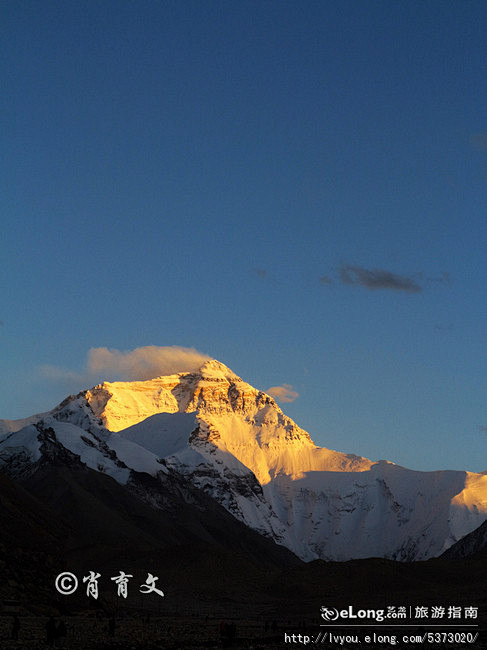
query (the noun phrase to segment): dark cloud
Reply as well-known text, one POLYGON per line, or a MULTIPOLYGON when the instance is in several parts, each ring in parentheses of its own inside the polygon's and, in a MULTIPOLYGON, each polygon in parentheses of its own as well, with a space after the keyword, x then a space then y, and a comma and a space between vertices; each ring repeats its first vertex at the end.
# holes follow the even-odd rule
POLYGON ((429 277, 429 276, 425 278, 428 282, 431 282, 441 284, 451 284, 452 281, 449 273, 445 271, 443 271, 437 276, 429 277))
POLYGON ((347 265, 340 268, 339 273, 340 281, 345 284, 363 287, 372 290, 381 290, 385 289, 413 293, 418 293, 422 291, 421 286, 414 280, 407 276, 401 276, 386 270, 378 269, 368 269, 358 266, 347 265))
POLYGON ((487 132, 478 132, 470 136, 470 143, 474 148, 482 150, 487 150, 487 132))
POLYGON ((328 276, 324 275, 326 276, 321 276, 319 279, 320 284, 325 285, 329 285, 333 284, 333 279, 328 276))
POLYGON ((435 329, 442 331, 450 331, 454 329, 454 327, 452 323, 436 323, 434 327, 435 327, 435 329))

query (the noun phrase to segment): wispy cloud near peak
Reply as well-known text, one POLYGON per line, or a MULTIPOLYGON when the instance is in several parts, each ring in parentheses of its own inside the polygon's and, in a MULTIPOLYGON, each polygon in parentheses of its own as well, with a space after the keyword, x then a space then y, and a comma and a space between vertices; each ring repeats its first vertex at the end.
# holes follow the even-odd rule
POLYGON ((177 346, 145 346, 130 351, 122 352, 116 349, 109 349, 105 347, 93 348, 89 351, 87 367, 90 373, 97 374, 105 373, 112 376, 117 374, 121 379, 130 380, 139 380, 150 379, 158 376, 197 370, 204 362, 212 358, 192 348, 188 348, 177 346))
POLYGON ((198 370, 211 357, 195 349, 178 346, 145 346, 128 351, 122 351, 105 347, 91 348, 89 352, 85 368, 80 372, 53 366, 43 366, 40 371, 43 376, 54 381, 77 382, 83 387, 87 384, 105 380, 113 381, 118 380, 130 381, 151 379, 158 376, 198 370))

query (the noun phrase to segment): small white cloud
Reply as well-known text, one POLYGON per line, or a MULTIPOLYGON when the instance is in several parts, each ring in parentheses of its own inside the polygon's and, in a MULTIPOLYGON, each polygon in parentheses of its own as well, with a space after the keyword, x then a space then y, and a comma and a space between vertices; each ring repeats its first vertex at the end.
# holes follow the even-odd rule
POLYGON ((284 403, 290 403, 294 401, 299 397, 299 393, 293 389, 293 386, 289 384, 283 384, 280 386, 275 386, 270 388, 265 392, 268 394, 279 402, 284 403))

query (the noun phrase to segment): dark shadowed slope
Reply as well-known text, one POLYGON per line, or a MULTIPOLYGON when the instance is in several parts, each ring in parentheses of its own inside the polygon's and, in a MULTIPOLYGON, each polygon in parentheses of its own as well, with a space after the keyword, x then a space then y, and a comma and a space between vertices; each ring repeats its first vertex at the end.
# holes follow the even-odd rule
POLYGON ((461 539, 449 548, 442 556, 443 558, 450 559, 460 559, 477 556, 487 556, 487 520, 475 530, 461 539))

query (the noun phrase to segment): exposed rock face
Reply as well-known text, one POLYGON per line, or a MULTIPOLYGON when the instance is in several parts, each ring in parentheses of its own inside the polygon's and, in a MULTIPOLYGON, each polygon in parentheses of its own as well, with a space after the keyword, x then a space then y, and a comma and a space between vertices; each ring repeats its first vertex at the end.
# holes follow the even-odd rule
MULTIPOLYGON (((317 447, 308 434, 283 413, 272 397, 250 386, 219 361, 206 361, 198 372, 186 372, 139 382, 107 382, 69 398, 50 413, 29 419, 19 431, 15 423, 0 422, 0 461, 13 475, 46 454, 46 440, 39 437, 41 431, 52 431, 52 442, 65 447, 89 467, 112 476, 121 484, 130 485, 136 472, 149 474, 160 481, 162 491, 168 475, 179 476, 222 505, 244 524, 285 546, 307 561, 316 558, 343 560, 374 556, 403 560, 422 559, 435 556, 487 519, 487 475, 464 472, 415 472, 384 461, 376 463, 362 457, 317 447)), ((151 500, 156 501, 152 484, 151 500)))
POLYGON ((281 472, 297 477, 308 471, 332 470, 337 471, 369 469, 373 463, 364 458, 316 447, 308 434, 283 413, 273 398, 249 385, 218 361, 207 361, 198 373, 183 373, 141 382, 123 382, 105 383, 81 394, 94 415, 109 431, 120 432, 158 413, 195 413, 201 426, 198 437, 233 455, 255 474, 261 484, 265 484, 281 472))

